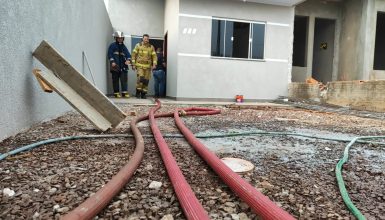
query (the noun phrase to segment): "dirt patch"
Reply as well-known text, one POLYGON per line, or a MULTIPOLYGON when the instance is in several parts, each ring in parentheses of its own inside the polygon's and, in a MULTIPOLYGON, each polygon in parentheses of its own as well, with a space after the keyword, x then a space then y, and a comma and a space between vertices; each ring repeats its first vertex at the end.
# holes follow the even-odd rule
MULTIPOLYGON (((1 194, 0 211, 0 219, 57 219, 78 205, 105 184, 128 160, 134 149, 135 145, 133 138, 100 139, 68 141, 47 145, 10 157, 0 162, 0 189, 9 188, 15 191, 15 195, 11 197, 1 194)), ((334 172, 335 165, 342 156, 346 143, 294 136, 276 135, 254 135, 220 138, 203 138, 199 140, 220 157, 237 157, 251 161, 255 166, 254 172, 241 176, 297 219, 349 219, 353 218, 344 204, 339 193, 334 172)), ((299 109, 233 109, 211 106, 223 110, 220 115, 194 117, 183 117, 184 122, 195 134, 206 135, 236 132, 264 131, 285 132, 314 135, 325 137, 350 139, 355 136, 380 135, 385 134, 384 120, 353 115, 346 110, 342 112, 333 112, 299 109)), ((185 219, 170 183, 158 150, 153 138, 145 138, 145 152, 144 159, 133 178, 116 198, 98 215, 98 219, 160 219, 169 213, 176 219, 185 219), (163 182, 161 189, 149 189, 151 181, 163 182)), ((218 177, 192 149, 183 138, 167 138, 167 142, 187 180, 212 219, 253 219, 258 218, 218 177)), ((385 192, 383 188, 385 184, 385 153, 383 147, 376 144, 355 144, 352 148, 349 161, 344 168, 343 174, 351 199, 368 219, 385 219, 385 192)), ((77 113, 70 112, 54 120, 37 125, 27 131, 0 142, 0 153, 4 153, 24 145, 50 138, 78 135, 98 134, 91 124, 77 113)), ((172 118, 163 118, 156 120, 163 134, 179 134, 172 118)), ((130 115, 116 128, 106 134, 129 134, 129 122, 135 117, 130 115)), ((119 105, 126 112, 135 111, 140 115, 147 114, 149 107, 143 106, 119 105)), ((139 127, 143 134, 152 134, 147 122, 140 122, 139 127)), ((161 112, 173 111, 177 106, 168 105, 162 108, 161 112)))

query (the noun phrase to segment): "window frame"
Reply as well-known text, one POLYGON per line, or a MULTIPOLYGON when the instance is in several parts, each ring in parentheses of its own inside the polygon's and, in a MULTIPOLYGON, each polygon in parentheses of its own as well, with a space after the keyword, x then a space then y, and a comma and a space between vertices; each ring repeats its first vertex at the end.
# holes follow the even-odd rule
POLYGON ((223 45, 221 45, 223 48, 223 56, 216 56, 212 55, 212 41, 213 27, 211 27, 211 45, 210 58, 215 59, 239 60, 250 61, 254 61, 265 62, 266 60, 266 30, 267 22, 250 20, 238 19, 230 18, 216 17, 212 17, 211 20, 211 25, 214 20, 220 21, 224 21, 224 29, 222 39, 223 37, 223 45), (248 23, 249 25, 249 33, 248 40, 249 38, 248 47, 248 58, 227 57, 226 54, 226 27, 227 21, 233 22, 248 23), (264 36, 263 43, 263 57, 262 59, 258 59, 252 58, 253 47, 252 42, 253 44, 253 24, 258 24, 263 25, 264 29, 263 36, 264 36))

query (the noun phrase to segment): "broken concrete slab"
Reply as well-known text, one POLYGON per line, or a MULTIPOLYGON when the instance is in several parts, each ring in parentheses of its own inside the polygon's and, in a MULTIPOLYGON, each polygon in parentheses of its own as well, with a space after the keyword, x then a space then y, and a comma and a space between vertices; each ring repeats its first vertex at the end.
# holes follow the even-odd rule
POLYGON ((38 76, 48 85, 52 88, 68 102, 72 106, 77 110, 101 131, 105 131, 112 127, 116 127, 119 123, 125 119, 126 115, 112 102, 101 92, 95 87, 79 72, 70 64, 46 41, 42 41, 40 45, 36 49, 33 54, 39 61, 51 71, 39 71, 38 76))

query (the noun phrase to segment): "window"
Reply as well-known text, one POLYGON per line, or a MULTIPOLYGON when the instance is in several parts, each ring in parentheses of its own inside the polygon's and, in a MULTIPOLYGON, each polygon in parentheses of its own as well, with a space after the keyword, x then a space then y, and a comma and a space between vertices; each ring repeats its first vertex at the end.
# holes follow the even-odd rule
POLYGON ((211 54, 212 56, 221 57, 237 58, 250 59, 263 59, 264 57, 265 24, 261 23, 239 22, 238 21, 226 20, 212 19, 212 31, 211 54))

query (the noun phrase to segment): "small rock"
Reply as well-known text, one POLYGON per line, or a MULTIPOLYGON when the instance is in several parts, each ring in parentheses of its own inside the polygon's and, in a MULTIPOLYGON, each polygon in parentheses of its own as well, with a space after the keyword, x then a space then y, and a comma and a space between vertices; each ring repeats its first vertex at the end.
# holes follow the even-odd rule
POLYGON ((36 211, 32 217, 34 220, 39 218, 40 216, 41 215, 37 212, 36 211))
POLYGON ((231 207, 235 207, 236 205, 234 203, 230 202, 226 202, 225 205, 226 206, 231 207))
POLYGON ((207 203, 207 205, 211 206, 215 205, 216 201, 212 200, 209 200, 207 203))
POLYGON ((170 214, 164 216, 160 219, 163 220, 174 220, 173 216, 170 214))
POLYGON ((249 208, 249 205, 247 203, 241 202, 240 205, 241 210, 245 210, 249 208))
POLYGON ((150 208, 151 210, 152 211, 155 213, 160 209, 158 206, 153 206, 150 208))
POLYGON ((56 211, 60 213, 64 213, 69 211, 70 210, 69 207, 61 207, 63 208, 58 208, 56 211))
POLYGON ((144 168, 147 170, 153 170, 153 166, 150 164, 149 164, 144 168))
POLYGON ((159 189, 162 185, 162 183, 161 182, 153 181, 152 181, 149 186, 150 189, 159 189))
POLYGON ((15 191, 12 190, 8 188, 4 188, 3 190, 3 194, 9 197, 11 197, 15 195, 15 191))
POLYGON ((122 200, 126 198, 127 198, 127 194, 121 194, 121 196, 120 194, 118 198, 122 200))
POLYGON ((231 214, 231 216, 232 220, 239 220, 240 219, 238 214, 231 214))
POLYGON ((239 216, 239 220, 250 220, 250 218, 246 215, 248 214, 243 213, 239 213, 238 216, 239 216))
POLYGON ((49 190, 49 194, 51 194, 51 195, 56 193, 57 192, 57 188, 52 188, 49 190))

